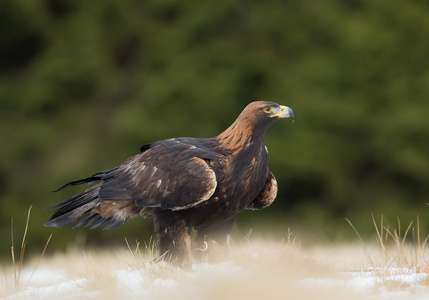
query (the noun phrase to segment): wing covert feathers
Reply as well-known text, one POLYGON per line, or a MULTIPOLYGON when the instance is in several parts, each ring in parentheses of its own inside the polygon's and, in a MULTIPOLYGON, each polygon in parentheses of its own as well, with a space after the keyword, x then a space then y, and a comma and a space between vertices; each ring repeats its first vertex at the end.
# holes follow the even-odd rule
POLYGON ((101 187, 99 196, 102 201, 135 201, 138 207, 159 207, 163 209, 180 210, 194 206, 209 199, 213 194, 217 185, 216 175, 207 162, 212 154, 208 150, 198 148, 183 141, 172 139, 151 146, 142 153, 130 158, 117 169, 115 176, 101 187), (208 157, 207 160, 197 156, 208 157))

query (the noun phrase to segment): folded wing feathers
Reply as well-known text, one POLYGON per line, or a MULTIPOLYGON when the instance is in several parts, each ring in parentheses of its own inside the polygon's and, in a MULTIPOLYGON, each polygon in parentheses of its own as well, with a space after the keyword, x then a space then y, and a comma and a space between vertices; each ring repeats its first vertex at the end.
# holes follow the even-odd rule
POLYGON ((61 187, 57 191, 70 186, 101 181, 100 183, 59 203, 50 206, 44 209, 58 208, 45 225, 52 227, 62 227, 76 221, 82 217, 75 227, 85 227, 110 229, 121 225, 129 219, 142 214, 142 211, 149 212, 146 208, 159 207, 163 209, 180 210, 194 206, 210 198, 216 189, 217 184, 215 172, 209 167, 208 162, 214 154, 205 149, 197 148, 173 139, 167 142, 153 152, 152 145, 143 148, 143 153, 130 158, 123 164, 115 168, 99 172, 87 178, 70 182, 61 187), (176 163, 176 156, 165 150, 177 150, 181 157, 176 163), (160 170, 158 163, 163 164, 160 170), (198 154, 203 157, 193 156, 198 154))

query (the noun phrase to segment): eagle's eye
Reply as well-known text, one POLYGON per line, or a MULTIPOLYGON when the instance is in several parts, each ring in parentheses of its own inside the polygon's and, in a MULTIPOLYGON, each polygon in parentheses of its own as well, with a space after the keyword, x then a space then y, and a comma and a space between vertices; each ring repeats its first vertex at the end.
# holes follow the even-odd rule
POLYGON ((272 109, 271 107, 265 107, 264 110, 265 113, 271 113, 272 109))

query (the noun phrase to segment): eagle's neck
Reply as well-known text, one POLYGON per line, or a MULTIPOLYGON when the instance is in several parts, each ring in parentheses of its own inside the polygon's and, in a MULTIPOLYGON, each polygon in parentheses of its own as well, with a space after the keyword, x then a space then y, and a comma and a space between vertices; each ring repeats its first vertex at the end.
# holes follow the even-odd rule
POLYGON ((250 201, 254 199, 262 188, 266 180, 268 170, 267 153, 264 138, 266 127, 260 124, 254 125, 256 123, 251 120, 242 119, 238 118, 229 128, 216 137, 218 145, 218 151, 227 157, 227 163, 224 170, 226 178, 231 178, 236 185, 232 186, 231 192, 234 196, 235 207, 247 207, 250 201), (235 186, 240 186, 236 191, 235 186))
POLYGON ((259 149, 265 149, 265 145, 264 136, 266 130, 266 126, 256 126, 255 122, 250 119, 246 116, 240 115, 234 123, 223 132, 216 137, 220 147, 225 151, 229 152, 229 154, 237 154, 244 151, 256 150, 259 151, 259 149))

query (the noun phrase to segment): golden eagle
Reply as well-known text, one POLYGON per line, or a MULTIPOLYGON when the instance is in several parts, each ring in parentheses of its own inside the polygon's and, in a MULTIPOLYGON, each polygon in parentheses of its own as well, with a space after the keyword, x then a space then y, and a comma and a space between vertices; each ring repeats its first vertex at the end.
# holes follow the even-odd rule
POLYGON ((57 191, 67 187, 87 183, 99 182, 99 183, 72 197, 45 209, 58 208, 45 225, 51 227, 62 227, 80 219, 76 227, 80 226, 109 229, 121 225, 129 219, 140 216, 154 218, 154 226, 159 239, 159 252, 186 265, 190 263, 191 255, 191 241, 190 234, 193 229, 197 231, 197 239, 206 236, 215 241, 222 243, 227 240, 237 214, 246 209, 257 210, 268 206, 273 202, 277 194, 277 182, 267 165, 267 149, 264 142, 265 131, 275 121, 282 118, 295 117, 291 108, 272 102, 258 101, 249 104, 230 127, 216 137, 210 138, 195 138, 185 137, 168 139, 141 146, 141 153, 130 158, 115 168, 99 172, 87 178, 70 182, 61 187, 57 191))

